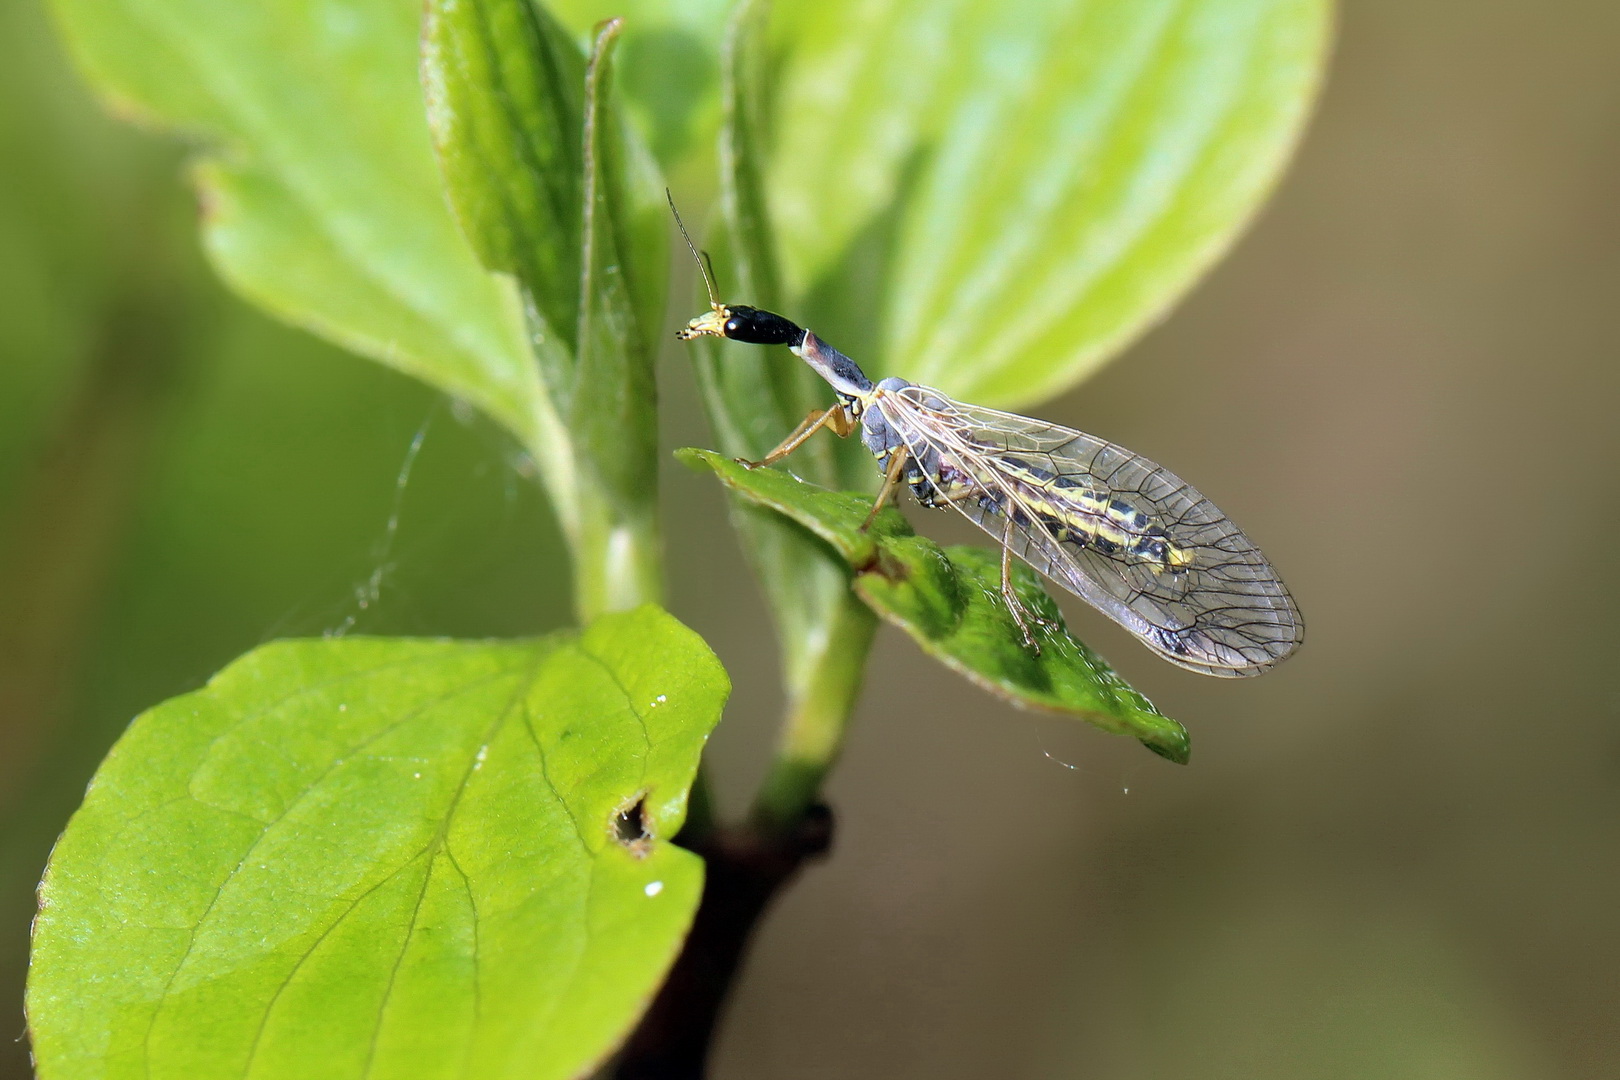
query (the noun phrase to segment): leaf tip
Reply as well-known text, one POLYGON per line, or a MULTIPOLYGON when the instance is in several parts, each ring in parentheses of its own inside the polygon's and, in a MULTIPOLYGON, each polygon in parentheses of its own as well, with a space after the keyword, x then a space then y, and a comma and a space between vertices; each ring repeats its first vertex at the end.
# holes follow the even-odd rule
POLYGON ((1177 731, 1164 733, 1157 742, 1146 739, 1140 740, 1145 747, 1157 755, 1177 764, 1187 765, 1190 760, 1190 738, 1185 729, 1177 725, 1177 731))
POLYGON ((678 461, 697 472, 715 469, 715 463, 719 460, 719 455, 712 451, 696 447, 684 447, 676 449, 673 453, 678 461))

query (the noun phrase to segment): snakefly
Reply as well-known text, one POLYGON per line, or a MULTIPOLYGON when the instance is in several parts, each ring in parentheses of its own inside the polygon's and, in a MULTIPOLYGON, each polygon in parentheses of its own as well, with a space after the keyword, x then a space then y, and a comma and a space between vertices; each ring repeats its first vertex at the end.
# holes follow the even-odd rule
POLYGON ((786 345, 833 388, 835 404, 812 413, 755 467, 777 463, 824 426, 843 438, 860 428, 863 443, 876 457, 885 477, 868 523, 902 482, 924 507, 955 509, 996 539, 1002 550, 1002 593, 1030 648, 1039 648, 1028 624, 1034 619, 1010 587, 1010 564, 1014 556, 1106 614, 1172 664, 1217 677, 1258 675, 1290 655, 1302 641, 1303 621, 1284 584, 1255 545, 1221 511, 1188 484, 1147 458, 1083 432, 1013 414, 960 403, 935 390, 893 376, 874 383, 853 360, 782 316, 748 306, 723 304, 677 213, 676 221, 704 276, 712 307, 677 332, 682 341, 710 336, 759 345, 786 345))

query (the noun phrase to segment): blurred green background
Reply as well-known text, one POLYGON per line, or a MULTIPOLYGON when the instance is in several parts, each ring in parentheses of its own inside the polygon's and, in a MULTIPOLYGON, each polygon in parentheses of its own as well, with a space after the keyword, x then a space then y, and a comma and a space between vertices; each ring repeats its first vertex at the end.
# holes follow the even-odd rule
MULTIPOLYGON (((1350 0, 1326 94, 1297 161, 1257 226, 1189 301, 1103 375, 1040 413, 1126 443, 1192 478, 1259 539, 1288 577, 1312 628, 1304 653, 1264 680, 1232 684, 1174 671, 1082 609, 1076 627, 1195 735, 1195 763, 1184 770, 1070 722, 1019 713, 966 686, 885 631, 832 800, 841 816, 836 851, 786 895, 764 928, 721 1037, 716 1073, 723 1080, 832 1077, 1351 1078, 1620 1077, 1620 629, 1620 578, 1605 572, 1605 540, 1620 523, 1620 372, 1611 322, 1620 286, 1620 9, 1611 3, 1350 0)), ((559 541, 508 437, 399 376, 269 321, 222 292, 197 255, 190 195, 176 182, 185 150, 105 118, 67 68, 36 0, 0 6, 0 243, 0 1018, 0 1034, 21 1035, 20 992, 34 882, 97 760, 139 709, 199 685, 230 658, 271 637, 342 632, 503 635, 552 629, 567 618, 559 541)), ((668 469, 674 609, 716 647, 738 686, 714 750, 723 795, 737 805, 762 768, 778 703, 763 609, 727 531, 714 481, 668 469)), ((667 443, 703 442, 681 356, 666 361, 667 443)), ((27 1076, 25 1044, 0 1040, 0 1076, 27 1076)), ((974 538, 933 514, 919 522, 946 541, 974 538)))

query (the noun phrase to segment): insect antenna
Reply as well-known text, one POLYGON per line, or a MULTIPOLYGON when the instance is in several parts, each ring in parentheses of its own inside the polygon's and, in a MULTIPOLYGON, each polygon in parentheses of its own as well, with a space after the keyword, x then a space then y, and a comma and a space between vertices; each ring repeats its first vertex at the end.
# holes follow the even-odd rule
POLYGON ((679 231, 698 265, 703 278, 712 308, 718 312, 723 307, 718 300, 712 269, 712 261, 706 265, 707 252, 700 254, 689 234, 674 203, 672 194, 666 187, 666 196, 679 231))

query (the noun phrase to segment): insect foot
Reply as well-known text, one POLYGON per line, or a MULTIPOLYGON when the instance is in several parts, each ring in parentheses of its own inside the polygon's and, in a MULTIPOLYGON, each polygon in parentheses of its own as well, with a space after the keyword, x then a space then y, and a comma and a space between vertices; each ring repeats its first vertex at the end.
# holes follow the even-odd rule
POLYGON ((1004 587, 1001 595, 1021 634, 1025 647, 1029 649, 1034 656, 1040 656, 1041 647, 1038 639, 1032 629, 1031 624, 1047 630, 1054 628, 1056 624, 1043 618, 1028 608, 1010 587, 1004 587))

